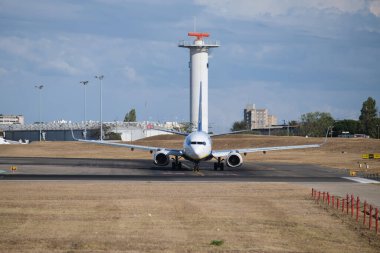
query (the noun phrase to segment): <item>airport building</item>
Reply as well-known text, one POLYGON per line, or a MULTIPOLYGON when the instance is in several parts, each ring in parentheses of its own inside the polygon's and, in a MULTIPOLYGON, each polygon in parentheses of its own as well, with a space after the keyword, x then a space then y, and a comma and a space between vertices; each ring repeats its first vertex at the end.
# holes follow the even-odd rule
MULTIPOLYGON (((68 121, 61 120, 47 123, 37 124, 29 124, 25 125, 17 124, 0 124, 0 133, 8 140, 12 140, 17 141, 22 140, 39 141, 40 137, 40 129, 41 131, 41 140, 46 141, 73 141, 72 130, 75 137, 79 139, 98 140, 100 133, 100 123, 96 121, 91 121, 75 123, 68 121)), ((133 141, 144 138, 168 133, 162 131, 156 130, 156 128, 173 129, 179 130, 177 129, 183 126, 176 122, 167 122, 163 123, 153 122, 103 122, 103 130, 106 134, 113 133, 119 134, 122 141, 133 141)))
POLYGON ((0 114, 0 125, 6 125, 19 124, 24 125, 24 116, 22 115, 6 115, 0 114))
POLYGON ((244 120, 246 123, 249 129, 256 129, 267 128, 277 124, 277 117, 268 114, 268 109, 257 109, 254 104, 250 104, 252 105, 247 105, 245 109, 244 110, 244 120))

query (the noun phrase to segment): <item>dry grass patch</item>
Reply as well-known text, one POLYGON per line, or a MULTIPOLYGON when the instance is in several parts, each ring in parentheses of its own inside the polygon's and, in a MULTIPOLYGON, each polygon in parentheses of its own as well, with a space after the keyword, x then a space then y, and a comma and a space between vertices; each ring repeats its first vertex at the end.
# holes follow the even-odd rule
POLYGON ((0 197, 2 201, 0 207, 0 248, 5 252, 212 252, 248 251, 253 252, 341 252, 344 246, 344 252, 378 252, 376 245, 369 245, 367 240, 348 228, 346 224, 326 214, 324 210, 315 205, 309 198, 309 188, 282 183, 273 184, 251 183, 177 183, 85 182, 81 181, 75 182, 62 181, 56 182, 31 182, 1 182, 0 187, 0 197), (224 241, 221 246, 212 245, 211 241, 224 241))

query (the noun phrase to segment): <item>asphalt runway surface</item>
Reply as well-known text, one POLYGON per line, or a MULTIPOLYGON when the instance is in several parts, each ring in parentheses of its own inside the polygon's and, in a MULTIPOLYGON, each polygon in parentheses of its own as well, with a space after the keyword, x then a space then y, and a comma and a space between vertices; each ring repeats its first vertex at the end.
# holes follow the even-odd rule
POLYGON ((245 162, 241 167, 235 168, 231 168, 225 167, 224 171, 214 171, 213 166, 213 162, 205 162, 201 163, 200 172, 193 172, 191 162, 182 162, 184 168, 180 170, 173 170, 171 166, 161 167, 155 166, 151 160, 134 159, 128 160, 100 159, 31 158, 0 158, 0 180, 127 180, 150 181, 225 181, 272 182, 352 182, 344 177, 347 177, 347 171, 323 167, 314 165, 300 164, 263 163, 245 162), (10 170, 11 166, 16 166, 16 171, 10 170))

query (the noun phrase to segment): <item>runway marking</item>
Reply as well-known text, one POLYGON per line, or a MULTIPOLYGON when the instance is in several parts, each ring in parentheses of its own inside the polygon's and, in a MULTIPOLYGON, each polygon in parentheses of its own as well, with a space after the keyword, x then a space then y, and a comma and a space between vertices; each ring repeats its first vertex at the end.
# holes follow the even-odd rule
POLYGON ((367 184, 372 183, 379 184, 380 182, 380 181, 373 180, 364 178, 356 177, 342 177, 342 178, 353 181, 360 183, 367 184))

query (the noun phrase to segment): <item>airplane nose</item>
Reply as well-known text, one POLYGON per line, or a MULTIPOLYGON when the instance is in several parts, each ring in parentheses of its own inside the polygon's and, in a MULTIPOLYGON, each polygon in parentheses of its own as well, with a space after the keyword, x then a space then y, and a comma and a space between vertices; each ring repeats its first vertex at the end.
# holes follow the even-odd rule
POLYGON ((193 147, 193 158, 196 159, 201 159, 202 157, 201 158, 202 154, 202 150, 203 151, 202 147, 198 146, 197 147, 193 147))

